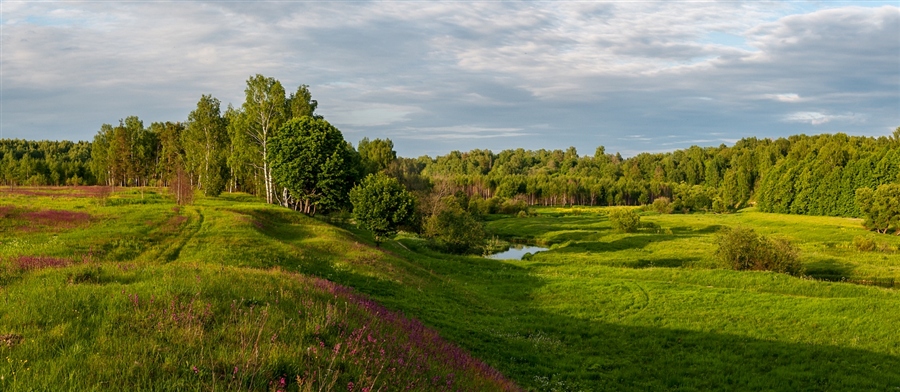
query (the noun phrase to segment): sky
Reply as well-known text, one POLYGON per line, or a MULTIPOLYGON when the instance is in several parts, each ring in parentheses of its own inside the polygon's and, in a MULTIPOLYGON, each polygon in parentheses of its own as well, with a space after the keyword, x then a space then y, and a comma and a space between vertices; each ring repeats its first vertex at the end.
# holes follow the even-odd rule
POLYGON ((698 146, 730 145, 743 137, 775 138, 797 134, 843 133, 870 136, 890 135, 900 124, 900 1, 214 1, 1 1, 0 6, 0 138, 43 140, 91 140, 102 126, 135 114, 148 126, 156 121, 185 121, 203 94, 213 94, 224 106, 243 104, 247 79, 256 74, 276 78, 290 93, 305 83, 319 103, 317 112, 340 130, 353 145, 363 138, 391 138, 399 156, 443 155, 453 150, 564 149, 573 145, 581 155, 593 155, 598 145, 626 156, 698 146))

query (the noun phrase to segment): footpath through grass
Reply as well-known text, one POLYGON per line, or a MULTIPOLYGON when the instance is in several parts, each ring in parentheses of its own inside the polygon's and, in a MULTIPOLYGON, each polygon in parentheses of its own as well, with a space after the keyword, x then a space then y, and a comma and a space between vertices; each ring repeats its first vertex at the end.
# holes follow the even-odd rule
MULTIPOLYGON (((530 390, 892 390, 900 387, 900 297, 897 290, 755 272, 737 272, 717 268, 712 258, 714 232, 722 225, 744 224, 764 233, 791 237, 800 247, 807 269, 837 271, 848 276, 897 276, 898 254, 856 251, 848 245, 856 235, 865 234, 855 221, 835 218, 791 217, 750 211, 731 215, 657 215, 641 217, 648 225, 632 235, 613 233, 602 209, 541 209, 535 218, 493 218, 487 229, 500 237, 544 244, 553 248, 523 262, 443 255, 429 250, 422 240, 406 236, 375 249, 366 233, 340 228, 239 195, 227 195, 178 210, 166 202, 99 206, 74 199, 0 200, 0 206, 44 206, 88 213, 91 219, 61 231, 24 229, 18 222, 4 227, 0 256, 5 262, 0 303, 0 335, 21 335, 24 341, 0 348, 9 361, 0 367, 8 385, 84 389, 130 385, 148 389, 179 389, 258 385, 280 387, 277 375, 310 369, 328 369, 329 356, 306 355, 295 361, 291 356, 322 344, 332 350, 343 334, 357 332, 369 317, 341 317, 343 303, 372 306, 338 297, 323 278, 375 299, 384 313, 397 311, 420 321, 530 390), (24 254, 66 259, 61 265, 32 270, 9 267, 24 254), (200 321, 159 325, 170 309, 189 309, 200 321), (236 364, 266 381, 247 377, 232 385, 228 377, 236 364), (278 333, 256 367, 241 361, 271 340, 278 333), (86 362, 102 376, 87 378, 80 368, 86 362), (262 308, 272 328, 258 333, 262 308), (102 372, 103 367, 128 370, 122 377, 102 372), (328 323, 329 316, 354 324, 345 328, 328 323), (16 371, 16 385, 7 380, 16 371)), ((452 390, 491 389, 484 379, 456 372, 452 390)), ((404 341, 403 323, 383 322, 380 333, 404 341)), ((342 374, 375 375, 348 359, 341 367, 342 374)), ((444 378, 414 389, 431 390, 448 383, 447 372, 434 372, 444 378)), ((289 380, 286 388, 300 388, 289 380)))

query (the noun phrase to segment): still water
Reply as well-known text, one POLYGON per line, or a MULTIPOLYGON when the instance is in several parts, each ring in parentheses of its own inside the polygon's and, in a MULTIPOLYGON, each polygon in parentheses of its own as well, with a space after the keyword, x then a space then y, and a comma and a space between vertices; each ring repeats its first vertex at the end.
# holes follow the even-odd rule
POLYGON ((540 251, 545 251, 549 248, 516 244, 511 246, 509 250, 503 252, 497 253, 487 256, 488 258, 502 260, 520 260, 527 253, 533 254, 540 251))

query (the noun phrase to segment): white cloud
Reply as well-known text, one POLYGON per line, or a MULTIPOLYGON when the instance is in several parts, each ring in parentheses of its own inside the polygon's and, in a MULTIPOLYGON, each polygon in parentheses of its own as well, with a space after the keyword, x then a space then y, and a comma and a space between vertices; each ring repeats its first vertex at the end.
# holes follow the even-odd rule
POLYGON ((835 121, 856 121, 860 120, 859 116, 852 114, 845 114, 839 115, 827 114, 819 112, 814 112, 794 112, 784 117, 784 121, 788 122, 803 123, 808 123, 812 125, 820 125, 835 121))
POLYGON ((394 124, 400 122, 408 121, 408 116, 421 111, 419 107, 410 106, 383 104, 364 103, 353 105, 351 110, 333 110, 329 112, 329 121, 338 124, 345 124, 352 127, 371 126, 378 126, 394 124))
POLYGON ((787 93, 785 94, 767 94, 763 95, 763 98, 773 100, 780 102, 797 102, 801 101, 801 97, 797 94, 793 93, 787 93))

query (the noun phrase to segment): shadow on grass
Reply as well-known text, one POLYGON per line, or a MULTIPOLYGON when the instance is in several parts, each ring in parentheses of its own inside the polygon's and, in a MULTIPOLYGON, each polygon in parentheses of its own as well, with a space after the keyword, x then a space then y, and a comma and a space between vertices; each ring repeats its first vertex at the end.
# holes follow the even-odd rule
MULTIPOLYGON (((900 358, 868 351, 810 344, 800 344, 748 338, 743 336, 648 327, 626 326, 592 321, 540 309, 531 300, 534 291, 547 283, 531 273, 529 268, 487 259, 447 257, 441 260, 437 254, 419 254, 411 263, 447 279, 441 286, 419 291, 403 285, 370 286, 359 276, 338 276, 339 283, 350 285, 392 308, 399 309, 440 330, 443 336, 448 337, 530 390, 785 390, 883 390, 900 385, 900 358)), ((664 262, 675 266, 690 261, 672 259, 664 262)))
POLYGON ((803 264, 806 270, 805 274, 814 278, 823 280, 838 281, 849 277, 853 275, 854 268, 852 265, 841 262, 837 259, 829 258, 829 259, 803 264))
POLYGON ((553 249, 554 253, 575 253, 598 252, 613 252, 631 249, 642 249, 653 243, 669 241, 685 237, 684 235, 666 234, 637 234, 607 242, 579 242, 570 244, 564 247, 553 249))
POLYGON ((900 281, 893 277, 875 277, 857 276, 854 272, 853 266, 841 262, 835 259, 824 260, 805 264, 804 267, 806 268, 805 275, 818 280, 833 282, 843 282, 871 286, 876 286, 888 288, 895 288, 900 287, 900 281))
POLYGON ((502 363, 504 358, 517 359, 512 365, 499 367, 516 380, 529 387, 543 390, 555 384, 558 390, 777 390, 787 391, 808 390, 886 390, 900 386, 900 358, 868 351, 819 345, 778 342, 732 335, 597 323, 548 313, 535 312, 529 316, 531 325, 519 327, 539 328, 544 335, 558 338, 558 346, 544 347, 533 339, 526 339, 516 344, 495 344, 487 350, 475 350, 476 354, 502 363), (491 350, 499 351, 493 356, 491 350))
POLYGON ((698 258, 665 258, 663 259, 645 259, 628 262, 623 262, 618 264, 614 263, 609 263, 606 265, 630 268, 638 268, 636 269, 645 268, 679 268, 692 266, 696 262, 701 260, 698 258))
POLYGON ((702 228, 698 229, 693 228, 688 226, 678 226, 669 228, 673 234, 682 235, 699 235, 712 234, 717 232, 723 228, 723 225, 707 225, 702 228))

